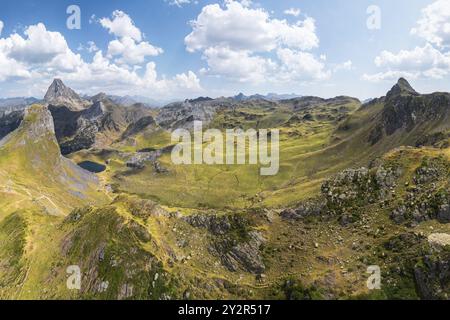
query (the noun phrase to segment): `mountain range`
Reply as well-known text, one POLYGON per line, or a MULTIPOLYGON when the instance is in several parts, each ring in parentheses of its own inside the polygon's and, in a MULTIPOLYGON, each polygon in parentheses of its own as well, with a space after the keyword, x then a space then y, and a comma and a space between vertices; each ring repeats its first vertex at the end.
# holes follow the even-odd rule
POLYGON ((402 77, 386 95, 363 103, 354 97, 343 96, 327 99, 310 96, 243 96, 213 99, 207 97, 171 103, 161 108, 150 108, 145 104, 102 94, 91 97, 81 96, 55 78, 43 101, 23 100, 14 103, 19 107, 0 116, 0 299, 379 299, 449 299, 450 286, 450 93, 420 94, 402 77), (192 129, 194 121, 202 121, 205 129, 280 129, 280 173, 274 176, 260 177, 258 165, 212 165, 178 166, 171 162, 171 131, 178 128, 192 129), (82 272, 81 290, 70 290, 66 287, 68 266, 78 266, 82 272), (367 286, 368 266, 379 266, 382 276, 381 290, 370 290, 367 286))

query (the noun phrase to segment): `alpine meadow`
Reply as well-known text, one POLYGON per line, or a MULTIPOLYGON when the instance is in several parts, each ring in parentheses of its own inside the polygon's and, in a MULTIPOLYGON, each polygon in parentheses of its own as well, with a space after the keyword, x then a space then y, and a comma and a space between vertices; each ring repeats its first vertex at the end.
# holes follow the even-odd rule
MULTIPOLYGON (((450 0, 249 1, 243 0, 68 1, 6 0, 0 2, 0 300, 388 300, 450 300, 450 71, 450 0)), ((214 317, 214 308, 185 304, 179 312, 214 317)), ((249 315, 271 311, 262 304, 242 310, 249 315)))

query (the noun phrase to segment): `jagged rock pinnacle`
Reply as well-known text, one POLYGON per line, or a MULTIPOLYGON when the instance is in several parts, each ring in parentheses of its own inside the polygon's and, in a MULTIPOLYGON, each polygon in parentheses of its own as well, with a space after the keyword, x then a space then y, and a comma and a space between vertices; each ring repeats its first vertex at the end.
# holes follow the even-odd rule
POLYGON ((52 140, 56 143, 55 131, 53 119, 51 114, 47 107, 40 105, 32 105, 25 110, 24 119, 20 127, 25 130, 30 138, 34 140, 50 136, 52 140))
POLYGON ((65 106, 73 110, 81 110, 85 108, 87 104, 75 91, 65 85, 61 79, 54 79, 54 80, 48 89, 46 94, 43 100, 48 104, 59 106, 65 106))
POLYGON ((46 102, 50 102, 55 99, 62 97, 70 99, 80 99, 79 95, 74 91, 63 83, 61 79, 54 79, 54 80, 51 85, 48 89, 44 99, 46 102))
POLYGON ((387 96, 388 99, 395 96, 406 95, 419 95, 419 93, 412 88, 412 87, 406 79, 402 78, 400 78, 397 83, 388 93, 387 96))

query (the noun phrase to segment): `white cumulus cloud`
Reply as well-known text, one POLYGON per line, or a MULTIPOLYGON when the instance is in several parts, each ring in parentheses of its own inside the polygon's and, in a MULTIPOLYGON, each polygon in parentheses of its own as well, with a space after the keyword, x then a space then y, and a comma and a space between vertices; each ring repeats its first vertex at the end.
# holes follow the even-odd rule
POLYGON ((382 72, 374 74, 364 74, 362 78, 367 81, 376 82, 387 81, 392 82, 397 80, 402 77, 408 79, 417 79, 420 75, 416 73, 407 72, 403 71, 385 71, 387 72, 382 72))
POLYGON ((315 23, 313 18, 307 18, 294 24, 290 24, 285 20, 271 19, 269 13, 263 9, 247 7, 241 3, 236 1, 227 1, 224 8, 217 4, 208 5, 203 8, 197 19, 191 22, 193 31, 185 38, 185 41, 188 51, 192 52, 216 46, 223 46, 235 50, 269 51, 274 49, 281 45, 292 46, 304 50, 309 50, 319 46, 319 40, 315 32, 315 23))
POLYGON ((416 47, 412 49, 406 49, 395 52, 387 50, 382 51, 374 60, 375 64, 381 71, 374 74, 364 74, 363 79, 370 81, 376 81, 391 80, 400 76, 415 79, 419 78, 424 79, 442 79, 450 74, 450 51, 448 51, 450 44, 450 2, 447 0, 437 0, 423 9, 422 15, 417 23, 417 27, 411 30, 411 34, 422 37, 426 42, 424 45, 416 47))
POLYGON ((119 10, 115 10, 112 15, 112 19, 104 17, 99 20, 100 24, 105 28, 109 30, 110 33, 118 37, 129 37, 137 41, 142 41, 142 34, 140 30, 135 26, 133 21, 127 14, 119 10))
POLYGON ((0 38, 0 81, 20 81, 22 87, 30 94, 41 97, 54 77, 61 78, 78 91, 92 94, 100 91, 118 94, 133 94, 150 95, 156 98, 181 97, 196 95, 203 90, 196 74, 191 71, 178 74, 170 78, 158 75, 154 61, 145 63, 143 57, 159 54, 159 50, 147 45, 147 42, 137 42, 132 38, 124 36, 112 42, 118 47, 109 48, 113 55, 108 54, 104 55, 93 42, 88 42, 87 50, 95 53, 91 61, 85 61, 80 55, 73 52, 69 47, 62 33, 47 30, 43 23, 26 27, 24 36, 15 33, 6 38, 0 38), (129 52, 121 51, 123 43, 128 46, 129 52), (131 64, 124 65, 119 62, 120 58, 131 64), (142 69, 140 64, 144 64, 142 69), (117 54, 118 58, 114 59, 117 54))
POLYGON ((156 56, 164 52, 163 50, 148 43, 149 42, 144 42, 136 43, 132 38, 126 37, 122 37, 124 38, 117 39, 110 42, 108 46, 108 54, 113 57, 118 56, 117 62, 123 64, 140 64, 144 62, 147 56, 156 56))
POLYGON ((204 73, 211 75, 220 76, 241 82, 247 82, 258 83, 262 82, 276 69, 277 65, 271 60, 253 54, 247 50, 232 50, 226 47, 212 47, 204 50, 203 58, 208 62, 208 69, 203 70, 204 73))
POLYGON ((277 50, 277 55, 282 63, 280 77, 281 75, 282 80, 289 81, 298 81, 321 80, 328 79, 331 75, 331 71, 327 71, 324 63, 316 58, 313 54, 306 52, 292 50, 292 49, 285 48, 277 50))
POLYGON ((291 23, 287 21, 273 18, 269 12, 262 8, 253 6, 251 2, 227 0, 223 5, 216 4, 206 5, 196 19, 191 22, 192 32, 185 37, 186 49, 190 52, 201 51, 203 59, 207 62, 207 67, 202 69, 203 74, 226 78, 240 82, 247 82, 251 84, 256 84, 267 82, 314 81, 328 79, 334 70, 328 70, 324 60, 309 51, 319 46, 319 39, 316 33, 315 20, 310 17, 291 23))
POLYGON ((31 73, 27 70, 26 66, 19 62, 15 60, 10 58, 0 49, 0 82, 13 79, 23 79, 31 77, 31 73))
POLYGON ((39 24, 30 26, 24 31, 25 38, 16 33, 5 39, 0 39, 0 46, 2 50, 7 52, 10 57, 15 59, 15 60, 27 63, 40 63, 49 62, 58 55, 66 52, 68 48, 67 42, 60 33, 47 31, 45 25, 41 23, 37 23, 39 24))
POLYGON ((110 42, 108 46, 108 55, 115 58, 117 64, 127 64, 131 65, 144 63, 147 57, 152 56, 156 56, 163 53, 163 49, 155 46, 146 41, 141 40, 143 37, 140 29, 136 27, 132 19, 124 12, 116 10, 112 15, 112 20, 108 18, 100 18, 100 23, 104 28, 108 29, 110 33, 115 35, 116 39, 110 42))
POLYGON ((364 75, 363 78, 370 81, 391 80, 398 75, 413 78, 424 78, 441 79, 450 73, 450 53, 444 53, 434 47, 430 44, 426 44, 424 47, 417 47, 411 50, 402 50, 396 53, 385 51, 381 52, 379 56, 376 57, 374 62, 376 66, 385 70, 374 75, 364 75))

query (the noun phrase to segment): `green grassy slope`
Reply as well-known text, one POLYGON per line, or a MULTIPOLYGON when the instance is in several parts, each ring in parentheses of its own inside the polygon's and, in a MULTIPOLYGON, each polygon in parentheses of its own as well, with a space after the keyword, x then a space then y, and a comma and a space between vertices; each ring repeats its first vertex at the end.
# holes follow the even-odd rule
POLYGON ((219 109, 209 128, 276 128, 280 130, 280 173, 274 177, 261 177, 258 166, 204 165, 174 166, 168 153, 157 160, 169 172, 160 172, 149 162, 144 169, 127 168, 126 162, 140 149, 158 149, 172 145, 169 132, 153 127, 111 144, 105 149, 82 150, 69 156, 75 162, 89 160, 107 164, 107 169, 95 177, 82 170, 60 154, 46 109, 37 105, 30 108, 21 127, 0 143, 0 298, 91 299, 248 298, 337 299, 360 298, 389 299, 425 297, 417 287, 416 272, 423 272, 429 276, 427 284, 437 285, 425 256, 431 256, 434 262, 446 260, 445 252, 433 253, 426 238, 435 233, 450 233, 449 224, 439 219, 438 212, 448 198, 450 158, 450 148, 445 146, 445 133, 448 128, 448 116, 441 110, 430 118, 419 113, 423 101, 428 108, 436 105, 433 96, 423 97, 401 88, 399 96, 406 101, 406 113, 382 99, 361 107, 359 101, 345 97, 326 100, 310 97, 279 102, 248 101, 231 108, 219 109), (379 265, 386 280, 382 291, 368 292, 366 267, 374 264, 379 265), (66 268, 78 264, 83 274, 81 290, 68 290, 66 268), (322 207, 320 214, 309 214, 297 219, 285 215, 285 209, 308 206, 318 202, 322 207), (417 144, 421 136, 443 132, 444 140, 419 148, 399 146, 417 144), (346 168, 368 166, 362 178, 345 180, 346 168), (394 182, 386 187, 376 181, 386 173, 394 171, 394 182), (407 209, 401 222, 393 220, 393 213, 404 205, 407 209), (251 242, 255 233, 263 238, 261 246, 251 242), (417 175, 432 172, 431 180, 422 181, 417 175), (113 199, 105 192, 103 185, 111 186, 113 199), (426 218, 417 220, 417 209, 426 218), (407 125, 395 121, 399 116, 407 125), (260 258, 266 268, 259 269, 260 258), (418 200, 410 200, 412 192, 418 200))

